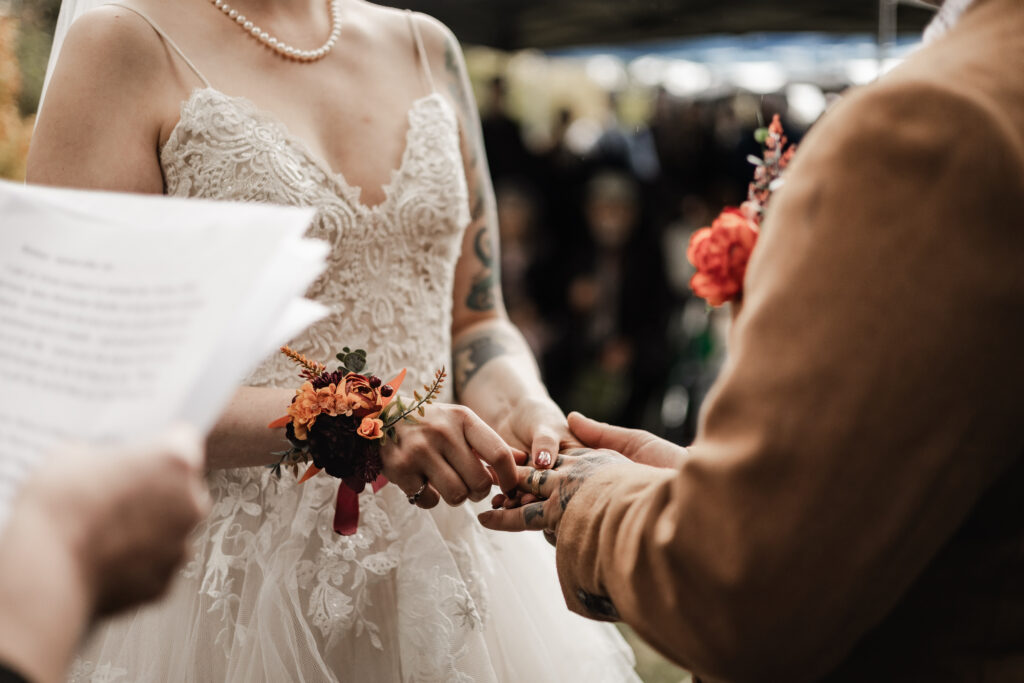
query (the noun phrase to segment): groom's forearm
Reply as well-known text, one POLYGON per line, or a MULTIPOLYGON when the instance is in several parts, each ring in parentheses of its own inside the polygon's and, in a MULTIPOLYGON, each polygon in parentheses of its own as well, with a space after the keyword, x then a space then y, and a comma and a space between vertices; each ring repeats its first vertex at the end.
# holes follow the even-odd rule
POLYGON ((453 340, 453 370, 455 391, 460 402, 473 410, 492 426, 524 399, 549 401, 550 397, 543 383, 534 357, 522 335, 507 318, 496 317, 473 325, 462 331, 453 340))

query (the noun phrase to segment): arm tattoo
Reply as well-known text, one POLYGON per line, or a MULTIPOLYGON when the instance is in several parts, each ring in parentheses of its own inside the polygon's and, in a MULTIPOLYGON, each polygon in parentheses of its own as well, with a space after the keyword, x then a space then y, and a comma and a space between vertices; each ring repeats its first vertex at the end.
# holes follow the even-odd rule
POLYGON ((483 222, 474 237, 474 251, 481 268, 473 279, 473 283, 465 305, 473 311, 492 311, 496 304, 495 298, 499 279, 499 271, 495 257, 497 230, 492 228, 493 217, 488 215, 485 188, 490 179, 486 164, 481 162, 483 158, 483 140, 478 126, 473 125, 478 115, 470 95, 464 84, 466 80, 459 57, 459 46, 450 39, 445 46, 445 61, 450 95, 461 111, 469 152, 467 173, 475 177, 474 192, 471 208, 471 218, 474 223, 483 222))
POLYGON ((474 251, 482 267, 481 271, 474 278, 471 289, 466 301, 467 308, 477 311, 485 311, 492 310, 495 305, 495 281, 497 273, 493 266, 494 262, 489 235, 489 228, 485 225, 480 227, 474 240, 474 251))
POLYGON ((495 331, 491 330, 460 342, 453 351, 453 362, 456 394, 461 394, 472 378, 489 362, 498 357, 511 353, 513 349, 502 339, 502 335, 495 331))

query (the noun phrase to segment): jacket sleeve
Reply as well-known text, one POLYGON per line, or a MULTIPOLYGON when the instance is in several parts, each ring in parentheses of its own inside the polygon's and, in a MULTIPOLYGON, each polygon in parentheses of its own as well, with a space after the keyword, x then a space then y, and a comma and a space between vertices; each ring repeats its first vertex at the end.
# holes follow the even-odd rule
POLYGON ((557 554, 560 578, 569 608, 591 617, 621 617, 667 656, 707 678, 814 678, 837 664, 863 634, 882 619, 966 518, 975 504, 1024 449, 1019 393, 1024 383, 1024 235, 1020 218, 1024 197, 1021 141, 993 107, 937 84, 879 85, 852 95, 824 118, 806 140, 775 199, 748 272, 744 305, 730 335, 730 356, 702 414, 699 432, 682 469, 653 476, 645 469, 619 465, 590 479, 575 496, 562 519, 557 554))

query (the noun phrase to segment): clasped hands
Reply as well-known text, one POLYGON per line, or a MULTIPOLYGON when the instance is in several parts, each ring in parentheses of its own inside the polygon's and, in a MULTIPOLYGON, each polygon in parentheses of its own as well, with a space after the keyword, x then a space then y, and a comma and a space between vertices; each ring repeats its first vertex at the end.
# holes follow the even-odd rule
POLYGON ((489 529, 499 531, 541 530, 549 542, 556 543, 562 517, 575 495, 590 478, 609 467, 620 466, 643 466, 663 468, 678 468, 686 456, 686 449, 644 431, 613 426, 589 419, 577 413, 568 416, 568 426, 582 446, 559 454, 551 469, 539 469, 526 463, 517 467, 517 486, 514 492, 498 494, 491 502, 495 509, 478 515, 481 524, 489 529))
POLYGON ((453 507, 468 500, 481 501, 488 497, 495 483, 508 493, 515 492, 519 478, 516 466, 530 462, 541 468, 550 467, 560 450, 580 445, 568 428, 565 416, 551 399, 527 398, 504 412, 493 428, 468 407, 454 404, 431 404, 416 424, 400 423, 397 428, 398 441, 386 443, 381 452, 384 476, 402 490, 417 506, 428 509, 435 507, 442 500, 453 507))
POLYGON ((552 401, 531 399, 517 404, 492 428, 471 410, 461 405, 437 404, 430 406, 420 424, 400 426, 398 444, 387 444, 382 452, 385 476, 405 492, 411 502, 423 508, 433 508, 442 500, 453 506, 469 500, 485 500, 496 483, 503 491, 492 500, 494 509, 478 516, 484 527, 502 531, 542 530, 552 542, 558 530, 562 515, 576 493, 591 476, 609 466, 636 464, 657 467, 679 467, 687 450, 642 430, 625 429, 595 421, 573 412, 567 419, 552 401))

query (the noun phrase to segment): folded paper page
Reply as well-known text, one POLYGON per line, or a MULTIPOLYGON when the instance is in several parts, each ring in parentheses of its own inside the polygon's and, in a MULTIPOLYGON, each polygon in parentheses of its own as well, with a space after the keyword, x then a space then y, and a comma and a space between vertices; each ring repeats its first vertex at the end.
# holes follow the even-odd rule
POLYGON ((219 203, 146 196, 64 190, 0 183, 0 521, 22 478, 64 440, 123 444, 143 438, 182 418, 203 430, 210 429, 240 380, 269 353, 327 312, 319 305, 300 297, 325 267, 327 245, 302 237, 315 211, 266 205, 219 203))

